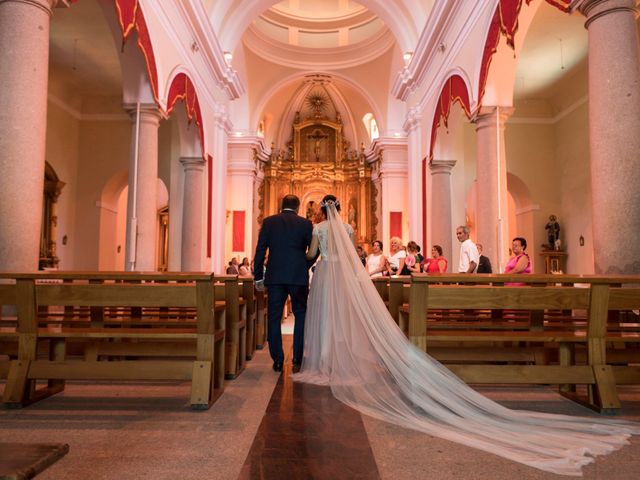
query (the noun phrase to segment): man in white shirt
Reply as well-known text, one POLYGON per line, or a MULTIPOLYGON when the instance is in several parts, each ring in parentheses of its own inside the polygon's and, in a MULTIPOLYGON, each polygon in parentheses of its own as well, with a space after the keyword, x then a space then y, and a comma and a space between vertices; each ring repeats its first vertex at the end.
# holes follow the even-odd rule
POLYGON ((466 226, 460 226, 456 228, 456 233, 457 239, 461 242, 460 251, 459 267, 458 272, 461 273, 475 273, 479 263, 479 255, 478 250, 474 242, 469 237, 469 228, 466 226))

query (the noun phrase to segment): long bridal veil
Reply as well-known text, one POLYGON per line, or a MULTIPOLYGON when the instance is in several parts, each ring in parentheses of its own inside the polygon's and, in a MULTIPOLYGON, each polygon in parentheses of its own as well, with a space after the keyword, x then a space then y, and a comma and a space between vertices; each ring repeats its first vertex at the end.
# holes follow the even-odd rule
POLYGON ((294 375, 293 380, 328 385, 335 397, 360 412, 385 421, 479 449, 543 470, 559 474, 580 476, 582 466, 592 462, 594 456, 609 453, 627 443, 630 435, 640 434, 640 426, 629 422, 511 410, 496 403, 473 390, 438 362, 410 343, 392 319, 360 261, 334 206, 330 204, 328 209, 329 233, 326 252, 321 251, 323 259, 316 270, 311 288, 305 329, 306 355, 301 373, 294 375))

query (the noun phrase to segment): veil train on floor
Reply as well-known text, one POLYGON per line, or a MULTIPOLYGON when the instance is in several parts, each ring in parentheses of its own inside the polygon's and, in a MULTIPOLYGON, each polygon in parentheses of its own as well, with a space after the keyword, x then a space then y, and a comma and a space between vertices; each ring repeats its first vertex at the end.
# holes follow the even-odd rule
POLYGON ((489 452, 546 471, 564 475, 581 476, 581 467, 592 462, 595 456, 609 453, 628 443, 629 436, 640 434, 640 425, 623 421, 511 410, 485 397, 468 386, 437 361, 411 344, 395 323, 362 265, 360 260, 333 204, 328 205, 329 239, 327 249, 315 272, 310 294, 305 327, 305 356, 301 373, 293 376, 293 380, 330 386, 335 398, 366 415, 398 425, 489 452))

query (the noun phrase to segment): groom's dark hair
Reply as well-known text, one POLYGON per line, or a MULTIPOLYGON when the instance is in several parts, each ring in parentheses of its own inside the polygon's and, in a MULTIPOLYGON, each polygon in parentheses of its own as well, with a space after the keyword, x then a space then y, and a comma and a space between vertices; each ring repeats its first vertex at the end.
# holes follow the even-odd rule
POLYGON ((282 200, 281 208, 282 210, 287 209, 298 211, 300 205, 300 201, 298 197, 297 196, 292 194, 287 194, 282 200))

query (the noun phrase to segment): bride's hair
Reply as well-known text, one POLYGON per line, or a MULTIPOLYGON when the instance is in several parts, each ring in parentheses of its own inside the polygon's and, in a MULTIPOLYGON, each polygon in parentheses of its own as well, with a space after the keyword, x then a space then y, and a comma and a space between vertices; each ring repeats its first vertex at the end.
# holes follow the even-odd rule
POLYGON ((324 197, 320 203, 320 205, 321 209, 325 216, 326 217, 328 218, 328 214, 327 207, 329 203, 334 203, 335 207, 338 212, 340 211, 340 203, 334 195, 329 194, 324 197))

